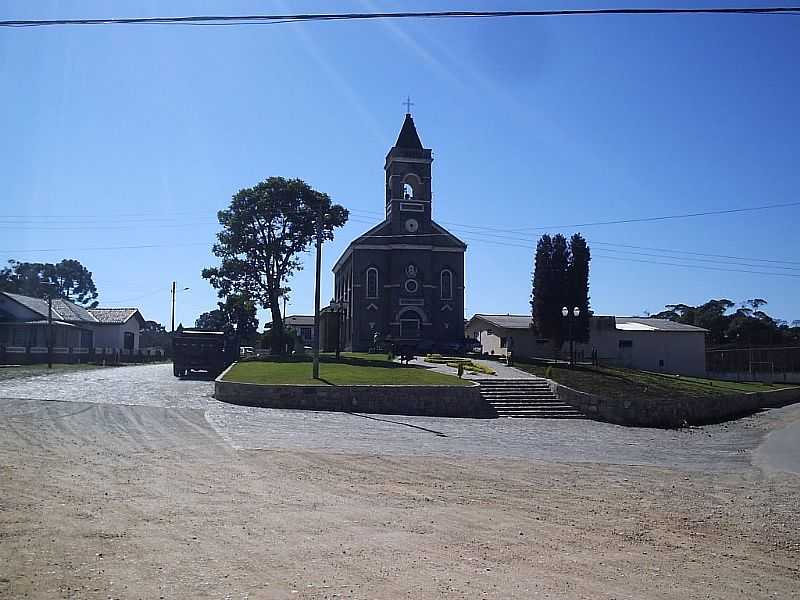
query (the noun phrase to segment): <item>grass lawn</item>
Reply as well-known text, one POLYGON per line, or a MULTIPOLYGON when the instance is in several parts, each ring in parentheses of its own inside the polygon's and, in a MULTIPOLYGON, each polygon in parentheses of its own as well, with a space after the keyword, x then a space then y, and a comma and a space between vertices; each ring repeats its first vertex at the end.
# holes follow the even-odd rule
POLYGON ((312 365, 310 357, 284 358, 273 360, 240 362, 226 374, 225 380, 246 383, 269 384, 327 385, 469 385, 470 382, 456 377, 434 372, 421 367, 405 366, 389 361, 387 355, 359 353, 342 353, 340 361, 336 361, 334 356, 325 354, 320 357, 320 380, 313 380, 312 375, 312 365))
POLYGON ((32 365, 10 366, 0 366, 0 382, 14 379, 60 373, 66 373, 101 368, 113 368, 89 364, 53 364, 52 370, 48 369, 47 364, 36 364, 32 365))
MULTIPOLYGON (((692 377, 659 374, 619 368, 575 368, 551 367, 549 378, 568 387, 581 391, 610 398, 631 397, 673 397, 677 396, 704 397, 727 394, 770 391, 791 387, 783 384, 741 383, 692 377)), ((548 367, 517 363, 516 367, 542 377, 547 376, 548 367)))

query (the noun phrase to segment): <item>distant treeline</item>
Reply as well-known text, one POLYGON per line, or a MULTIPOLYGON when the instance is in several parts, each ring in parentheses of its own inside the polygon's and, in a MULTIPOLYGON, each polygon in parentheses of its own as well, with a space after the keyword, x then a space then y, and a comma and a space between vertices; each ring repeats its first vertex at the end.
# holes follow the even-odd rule
POLYGON ((684 304, 670 304, 665 306, 666 310, 649 316, 653 318, 661 318, 709 329, 709 346, 724 346, 733 347, 795 345, 800 344, 800 319, 790 322, 772 318, 762 309, 767 303, 765 299, 755 298, 742 302, 739 306, 727 299, 713 299, 699 306, 692 306, 684 304))

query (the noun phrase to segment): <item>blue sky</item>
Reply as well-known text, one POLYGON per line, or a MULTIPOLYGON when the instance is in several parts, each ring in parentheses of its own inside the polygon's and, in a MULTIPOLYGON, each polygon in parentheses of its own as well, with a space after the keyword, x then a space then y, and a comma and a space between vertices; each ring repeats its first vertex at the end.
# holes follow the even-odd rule
MULTIPOLYGON (((210 251, 217 228, 215 215, 237 190, 273 175, 300 177, 352 210, 352 220, 323 251, 323 303, 332 295, 331 267, 348 242, 382 217, 384 157, 401 127, 407 93, 423 143, 434 150, 434 217, 467 242, 467 312, 528 313, 533 245, 542 231, 560 231, 552 226, 756 206, 800 201, 800 123, 795 112, 800 102, 800 16, 664 16, 438 21, 309 23, 274 26, 108 26, 0 30, 0 182, 0 259, 51 261, 76 257, 93 272, 104 305, 139 306, 146 318, 169 324, 171 281, 192 289, 178 295, 177 320, 191 324, 199 313, 215 307, 215 291, 199 276, 203 267, 216 263, 210 251), (79 249, 143 245, 160 247, 122 250, 79 249)), ((767 298, 770 315, 790 320, 800 318, 800 205, 770 210, 657 222, 563 228, 562 233, 582 232, 592 248, 590 300, 596 313, 624 315, 659 311, 668 302, 700 303, 710 298, 767 298), (664 252, 656 249, 744 257, 751 261, 664 252)), ((10 2, 0 6, 0 19, 333 11, 332 2, 10 2)), ((313 255, 308 254, 305 269, 293 278, 290 314, 313 311, 313 255)), ((339 12, 431 8, 431 2, 335 2, 339 12)), ((436 2, 435 8, 496 9, 497 2, 436 2)), ((508 1, 501 8, 531 8, 532 3, 508 1)), ((536 8, 558 7, 557 3, 536 2, 536 8)), ((573 2, 570 7, 602 6, 573 2)))

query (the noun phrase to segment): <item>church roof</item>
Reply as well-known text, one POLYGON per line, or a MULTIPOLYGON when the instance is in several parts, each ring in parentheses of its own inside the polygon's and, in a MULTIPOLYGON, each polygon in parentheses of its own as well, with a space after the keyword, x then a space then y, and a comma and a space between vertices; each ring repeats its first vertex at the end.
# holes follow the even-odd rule
POLYGON ((403 125, 395 145, 396 148, 400 148, 418 150, 423 150, 423 146, 418 134, 412 117, 410 113, 406 113, 403 125))

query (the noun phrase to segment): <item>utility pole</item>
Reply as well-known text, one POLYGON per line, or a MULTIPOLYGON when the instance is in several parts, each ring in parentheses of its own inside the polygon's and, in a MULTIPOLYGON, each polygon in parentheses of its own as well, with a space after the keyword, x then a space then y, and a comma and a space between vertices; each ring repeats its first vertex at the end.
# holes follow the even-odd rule
POLYGON ((175 316, 175 306, 176 286, 176 282, 173 280, 171 290, 172 301, 171 324, 171 332, 174 333, 175 329, 175 322, 174 324, 175 316))
POLYGON ((314 379, 319 379, 319 358, 320 292, 321 268, 321 253, 322 247, 323 219, 324 215, 323 210, 322 203, 320 203, 317 216, 316 264, 315 285, 315 302, 314 325, 313 352, 313 368, 312 375, 314 379))
POLYGON ((52 288, 48 294, 48 369, 52 369, 52 356, 53 346, 52 323, 52 288))

